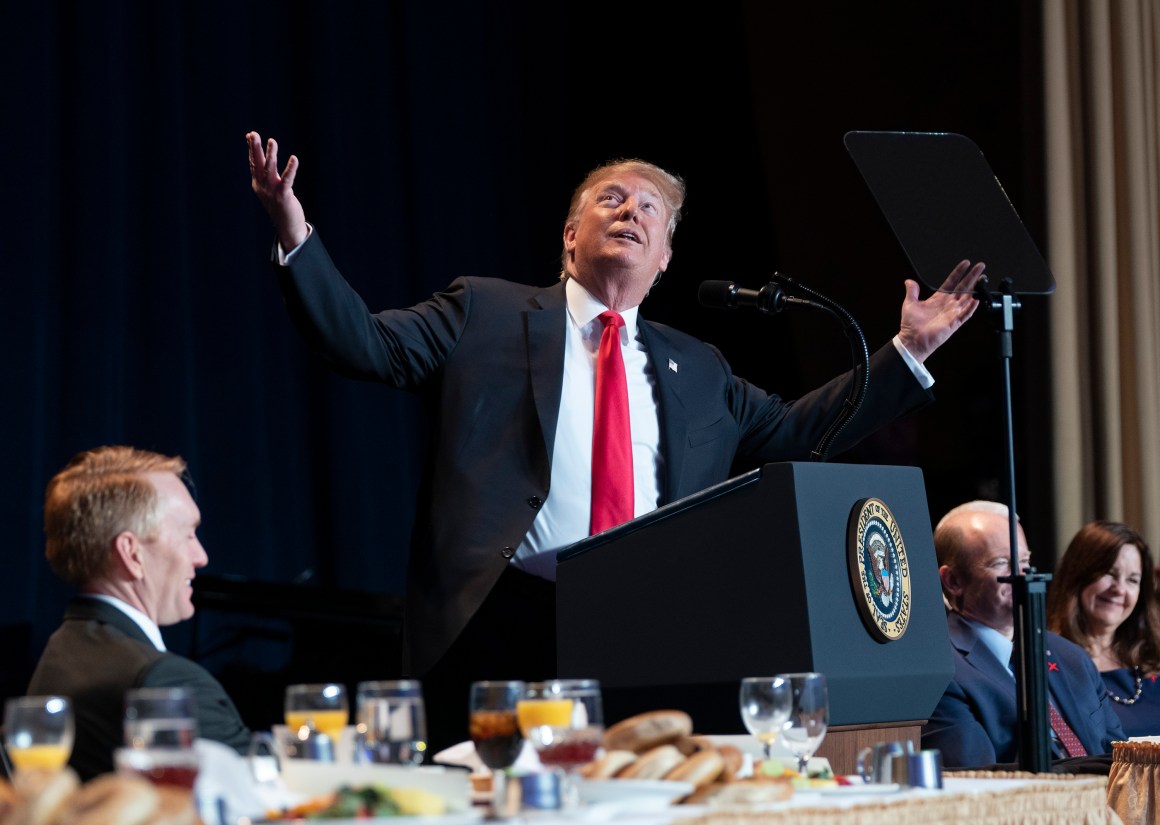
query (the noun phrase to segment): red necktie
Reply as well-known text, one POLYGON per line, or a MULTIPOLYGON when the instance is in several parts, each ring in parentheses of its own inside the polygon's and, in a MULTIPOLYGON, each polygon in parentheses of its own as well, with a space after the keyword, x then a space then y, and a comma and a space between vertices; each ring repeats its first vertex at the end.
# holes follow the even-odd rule
POLYGON ((605 311, 598 316, 604 326, 597 356, 592 454, 592 479, 590 533, 595 534, 632 519, 634 512, 632 449, 627 386, 619 330, 625 323, 617 312, 605 311))
POLYGON ((1054 704, 1049 698, 1048 704, 1049 718, 1051 727, 1056 734, 1069 757, 1087 756, 1087 751, 1073 730, 1066 722, 1054 704))
MULTIPOLYGON (((1066 753, 1068 757, 1086 756, 1087 752, 1082 743, 1071 727, 1066 722, 1049 695, 1047 701, 1050 726, 1066 753)), ((1013 676, 1016 663, 1013 650, 1011 660, 1008 667, 1013 676)))

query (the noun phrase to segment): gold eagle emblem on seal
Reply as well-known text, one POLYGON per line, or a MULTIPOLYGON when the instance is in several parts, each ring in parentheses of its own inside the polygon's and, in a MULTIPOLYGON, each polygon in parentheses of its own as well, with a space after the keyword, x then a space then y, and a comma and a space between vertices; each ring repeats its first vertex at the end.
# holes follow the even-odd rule
POLYGON ((904 541, 898 524, 888 506, 879 498, 866 498, 857 502, 851 512, 848 530, 848 569, 854 597, 859 613, 872 637, 883 643, 897 640, 905 633, 912 606, 910 571, 904 541))

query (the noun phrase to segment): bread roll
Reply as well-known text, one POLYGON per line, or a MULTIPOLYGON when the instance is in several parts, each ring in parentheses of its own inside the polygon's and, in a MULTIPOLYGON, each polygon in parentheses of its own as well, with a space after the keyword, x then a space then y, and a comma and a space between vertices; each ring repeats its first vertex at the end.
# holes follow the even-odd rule
POLYGON ((56 771, 26 770, 15 773, 13 786, 22 799, 9 818, 7 825, 54 825, 61 810, 67 801, 81 784, 73 768, 67 767, 56 771))
POLYGON ((200 819, 194 801, 192 792, 188 789, 172 786, 157 786, 158 802, 154 814, 148 821, 148 825, 198 825, 200 819))
POLYGON ((712 749, 716 747, 710 737, 699 735, 689 735, 678 738, 673 744, 686 756, 691 756, 694 754, 707 749, 712 749))
POLYGON ((580 768, 579 773, 587 779, 606 779, 614 777, 624 769, 637 760, 637 754, 627 750, 611 750, 605 752, 602 756, 580 768))
POLYGON ((20 796, 12 786, 6 779, 0 778, 0 823, 2 823, 8 818, 9 814, 21 801, 20 796))
POLYGON ((59 817, 59 825, 144 825, 157 811, 159 800, 158 790, 147 780, 133 776, 125 776, 109 773, 92 779, 73 794, 63 808, 59 817))
POLYGON ((724 761, 719 751, 715 749, 706 749, 688 757, 662 777, 667 780, 693 783, 695 789, 710 784, 717 780, 724 767, 724 761))
POLYGON ((739 771, 742 769, 744 762, 744 755, 740 749, 732 745, 723 745, 718 748, 723 760, 723 769, 719 780, 725 782, 731 782, 737 779, 739 771))
POLYGON ((672 744, 664 744, 640 754, 637 759, 626 767, 618 774, 618 778, 643 780, 660 779, 687 758, 672 744))
POLYGON ((721 782, 715 782, 704 786, 697 788, 690 794, 679 800, 678 804, 694 806, 710 804, 710 800, 718 794, 726 785, 721 782))
POLYGON ((661 745, 674 743, 683 736, 689 736, 692 731, 692 719, 687 713, 677 710, 657 710, 630 717, 613 725, 606 730, 604 737, 605 750, 629 750, 642 754, 661 745))

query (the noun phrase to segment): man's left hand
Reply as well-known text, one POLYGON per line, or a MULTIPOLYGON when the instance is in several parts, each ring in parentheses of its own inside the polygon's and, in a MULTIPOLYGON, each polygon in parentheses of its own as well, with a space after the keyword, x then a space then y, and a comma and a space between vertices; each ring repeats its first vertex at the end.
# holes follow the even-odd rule
POLYGON ((919 300, 919 283, 909 279, 905 281, 906 293, 902 307, 899 340, 921 364, 964 323, 971 317, 979 304, 973 293, 976 283, 983 273, 986 264, 962 260, 952 271, 938 290, 925 300, 919 300))

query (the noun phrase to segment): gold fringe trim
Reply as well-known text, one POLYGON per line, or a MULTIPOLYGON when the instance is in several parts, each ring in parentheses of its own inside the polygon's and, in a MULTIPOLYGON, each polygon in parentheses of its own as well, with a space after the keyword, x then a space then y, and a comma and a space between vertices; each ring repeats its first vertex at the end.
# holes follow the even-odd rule
POLYGON ((971 778, 1031 778, 1048 781, 1005 790, 946 793, 889 802, 868 802, 850 807, 813 808, 807 807, 763 811, 737 809, 714 811, 680 820, 681 825, 778 825, 792 823, 811 825, 958 825, 965 822, 974 825, 1123 825, 1121 818, 1108 804, 1105 777, 1065 775, 1045 775, 974 772, 971 778))
POLYGON ((1160 819, 1160 744, 1146 742, 1112 742, 1113 757, 1108 779, 1108 804, 1120 817, 1126 825, 1155 825, 1160 819))

